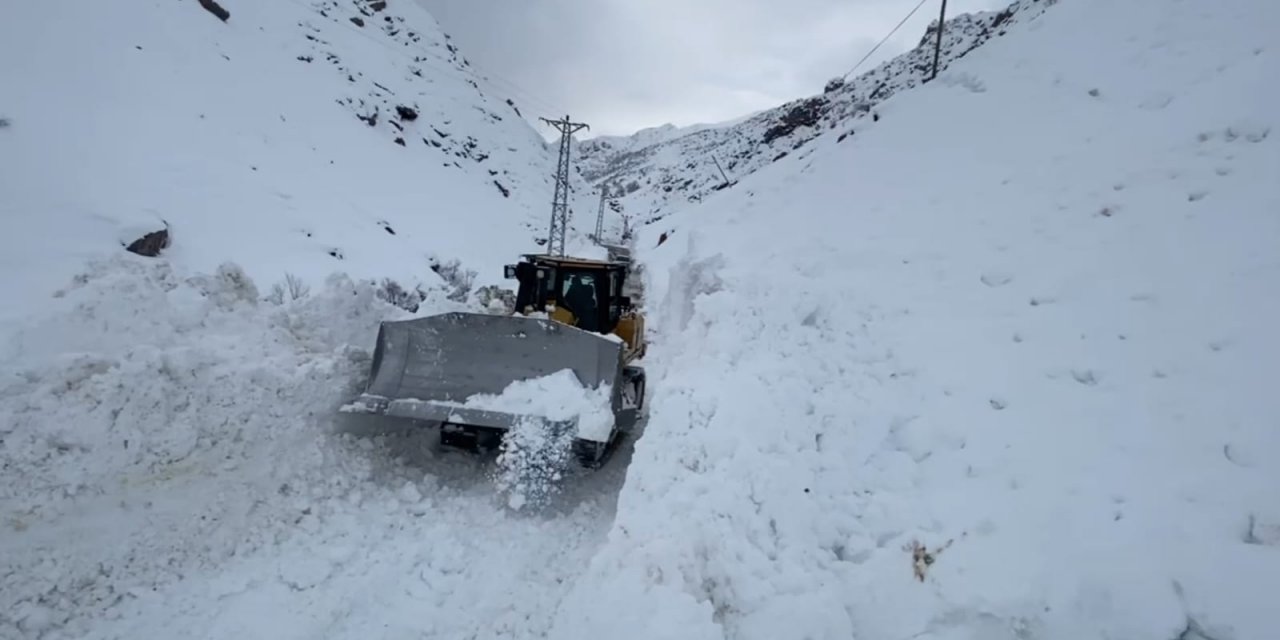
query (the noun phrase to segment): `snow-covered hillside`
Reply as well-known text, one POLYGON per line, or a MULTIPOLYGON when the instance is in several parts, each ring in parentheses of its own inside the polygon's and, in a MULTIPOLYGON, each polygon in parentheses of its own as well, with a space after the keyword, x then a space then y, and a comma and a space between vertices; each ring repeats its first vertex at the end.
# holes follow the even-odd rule
POLYGON ((1258 640, 1276 637, 1275 594, 1280 592, 1280 336, 1280 87, 1280 53, 1272 36, 1280 10, 1271 2, 1065 1, 955 62, 937 81, 882 102, 843 144, 832 135, 811 142, 807 159, 792 154, 648 231, 637 247, 650 272, 658 341, 650 356, 655 386, 650 424, 635 451, 612 532, 560 613, 554 638, 756 638, 1258 640), (668 224, 675 232, 655 250, 656 235, 668 224))
MULTIPOLYGON (((665 127, 642 131, 628 138, 600 138, 581 140, 582 175, 598 189, 607 186, 614 197, 619 214, 610 220, 618 226, 625 215, 637 225, 650 224, 732 185, 751 173, 794 154, 805 158, 812 150, 804 148, 822 135, 843 141, 856 134, 866 123, 879 117, 877 105, 901 91, 926 84, 931 73, 936 41, 936 19, 923 35, 917 47, 855 77, 829 85, 825 92, 717 126, 665 127)), ((939 63, 943 68, 1018 25, 1033 20, 1054 4, 1056 0, 1018 0, 1001 10, 957 15, 946 20, 939 63)))
MULTIPOLYGON (((477 289, 502 278, 502 267, 545 238, 556 153, 505 99, 474 74, 432 19, 410 1, 220 2, 231 14, 225 23, 194 1, 54 2, 8 5, 0 22, 0 388, 0 638, 366 637, 412 629, 417 637, 461 638, 486 627, 495 635, 535 633, 548 625, 560 592, 546 585, 567 584, 607 528, 620 473, 567 498, 564 517, 548 521, 511 517, 494 494, 491 465, 436 453, 433 434, 382 434, 334 417, 363 385, 379 321, 410 314, 389 302, 388 278, 408 292, 393 300, 422 314, 477 307, 477 289), (171 241, 156 258, 133 255, 124 246, 166 227, 171 241), (297 287, 276 292, 290 274, 297 287)), ((582 187, 575 225, 594 229, 594 200, 582 187)), ((571 229, 570 246, 582 247, 582 235, 571 229)))
MULTIPOLYGON (((483 83, 433 20, 414 1, 296 0, 285 2, 224 2, 232 14, 225 24, 195 2, 134 1, 81 3, 56 0, 9 6, 0 32, 0 85, 5 87, 0 114, 9 124, 0 130, 0 283, 9 296, 4 315, 19 312, 70 280, 85 258, 113 254, 144 234, 168 227, 172 240, 166 256, 191 269, 211 271, 224 261, 235 261, 266 287, 292 273, 316 288, 333 271, 357 278, 393 278, 407 288, 438 286, 430 265, 459 260, 485 284, 501 279, 501 265, 546 236, 556 152, 521 115, 518 105, 483 83)), ((591 189, 582 184, 583 213, 573 221, 588 231, 595 229, 591 189)))

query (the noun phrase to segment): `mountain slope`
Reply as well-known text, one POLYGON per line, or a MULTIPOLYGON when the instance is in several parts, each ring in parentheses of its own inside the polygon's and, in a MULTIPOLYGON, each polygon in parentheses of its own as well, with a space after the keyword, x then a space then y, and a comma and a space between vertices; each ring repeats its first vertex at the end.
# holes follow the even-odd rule
POLYGON ((205 272, 233 260, 265 285, 292 273, 315 287, 333 271, 359 278, 394 278, 407 288, 441 284, 430 265, 458 260, 479 273, 477 285, 501 279, 501 265, 545 236, 555 153, 507 101, 476 77, 430 16, 414 3, 358 0, 270 3, 226 2, 232 16, 225 24, 193 2, 74 3, 57 0, 11 7, 0 33, 0 58, 39 61, 31 66, 9 63, 0 72, 6 95, 0 111, 9 124, 0 131, 0 272, 17 310, 66 284, 85 258, 110 255, 142 235, 168 226, 172 240, 166 258, 205 272))
POLYGON ((559 615, 556 638, 903 638, 1007 640, 1265 638, 1275 634, 1271 597, 1280 587, 1280 471, 1276 466, 1280 327, 1280 212, 1277 55, 1270 29, 1280 18, 1272 2, 1065 2, 954 63, 935 82, 885 101, 843 144, 826 135, 808 144, 809 158, 786 157, 641 235, 638 255, 648 268, 656 340, 648 364, 655 383, 650 424, 636 448, 613 528, 559 615))
POLYGON ((479 307, 478 287, 502 278, 502 266, 544 239, 555 157, 533 129, 476 77, 429 16, 411 2, 221 2, 232 14, 225 24, 194 1, 53 2, 7 6, 0 32, 0 253, 0 339, 0 636, 7 639, 102 638, 290 638, 396 636, 452 638, 538 635, 548 627, 559 599, 607 530, 621 474, 607 470, 582 487, 571 483, 557 511, 535 519, 511 513, 491 478, 493 463, 438 451, 435 431, 381 431, 336 412, 363 387, 380 321, 479 307), (154 258, 128 253, 124 246, 167 225, 171 243, 154 258), (272 292, 288 273, 309 290, 272 292))
MULTIPOLYGON (((623 140, 612 138, 586 139, 577 146, 582 158, 582 175, 598 189, 606 185, 616 196, 619 210, 640 224, 653 223, 726 187, 726 176, 731 183, 792 154, 807 157, 806 145, 823 135, 844 141, 880 114, 875 113, 877 105, 898 93, 925 84, 931 72, 936 38, 936 20, 923 36, 917 47, 847 81, 829 85, 823 94, 793 101, 723 126, 697 127, 690 134, 678 129, 645 130, 623 140)), ((943 68, 1024 23, 1033 21, 1054 4, 1055 0, 1017 0, 1001 10, 957 15, 947 20, 939 61, 943 68)))

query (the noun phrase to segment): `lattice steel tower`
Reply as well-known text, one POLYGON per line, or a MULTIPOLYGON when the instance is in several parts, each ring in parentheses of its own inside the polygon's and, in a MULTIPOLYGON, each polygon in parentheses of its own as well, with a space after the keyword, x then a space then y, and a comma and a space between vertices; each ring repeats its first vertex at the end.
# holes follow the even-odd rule
POLYGON ((548 255, 565 256, 565 236, 569 217, 568 198, 570 189, 569 178, 571 139, 572 134, 589 126, 583 123, 572 123, 567 115, 561 120, 555 121, 544 118, 539 118, 561 132, 559 159, 548 239, 548 255))
POLYGON ((608 184, 606 183, 601 186, 600 200, 594 236, 594 241, 598 244, 604 244, 603 236, 605 208, 609 195, 609 191, 608 184))

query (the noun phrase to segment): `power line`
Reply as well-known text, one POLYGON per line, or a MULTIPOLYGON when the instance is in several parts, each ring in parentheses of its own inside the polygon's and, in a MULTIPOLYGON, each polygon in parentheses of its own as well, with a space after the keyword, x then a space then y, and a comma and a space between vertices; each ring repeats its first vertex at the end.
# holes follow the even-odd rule
POLYGON ((840 77, 846 79, 882 45, 912 17, 928 0, 921 0, 879 43, 878 43, 860 60, 847 72, 840 77))

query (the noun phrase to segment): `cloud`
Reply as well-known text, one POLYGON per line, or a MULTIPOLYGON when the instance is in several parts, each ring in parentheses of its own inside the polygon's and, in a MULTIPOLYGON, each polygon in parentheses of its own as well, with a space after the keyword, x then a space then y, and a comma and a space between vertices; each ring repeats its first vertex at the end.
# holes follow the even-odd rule
MULTIPOLYGON (((549 117, 568 115, 591 124, 593 134, 629 134, 641 128, 669 123, 681 125, 723 121, 819 92, 828 79, 845 73, 916 4, 906 0, 566 0, 417 0, 435 16, 470 61, 528 109, 549 117)), ((916 44, 928 22, 937 18, 937 3, 929 2, 866 64, 865 69, 916 44)), ((950 0, 948 13, 988 9, 1007 3, 996 0, 950 0)))

